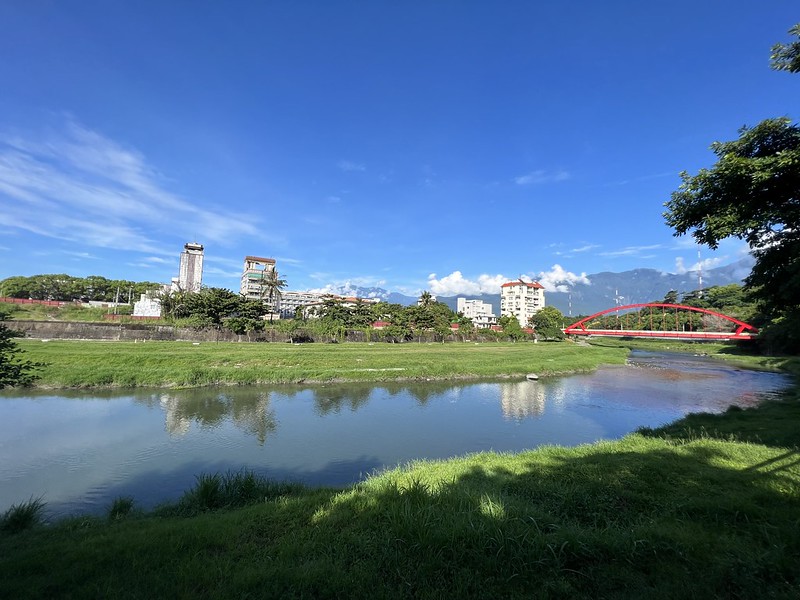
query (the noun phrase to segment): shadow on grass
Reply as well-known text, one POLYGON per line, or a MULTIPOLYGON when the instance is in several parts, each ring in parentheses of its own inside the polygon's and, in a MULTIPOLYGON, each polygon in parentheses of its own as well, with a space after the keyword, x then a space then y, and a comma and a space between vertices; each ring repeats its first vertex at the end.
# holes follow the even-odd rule
POLYGON ((181 519, 149 518, 81 531, 53 530, 0 540, 0 597, 92 596, 101 589, 104 597, 352 597, 365 598, 666 597, 795 597, 800 590, 797 565, 800 560, 800 468, 797 453, 707 439, 677 444, 634 435, 620 441, 572 449, 548 448, 516 455, 482 454, 437 463, 419 463, 380 475, 343 491, 323 489, 291 494, 246 508, 181 519))

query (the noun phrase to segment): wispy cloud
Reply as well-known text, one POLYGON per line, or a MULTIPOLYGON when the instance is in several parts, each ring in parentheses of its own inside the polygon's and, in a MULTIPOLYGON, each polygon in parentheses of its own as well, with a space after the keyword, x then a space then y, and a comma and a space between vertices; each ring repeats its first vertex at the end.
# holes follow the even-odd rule
POLYGON ((341 160, 337 163, 337 167, 341 170, 347 172, 363 172, 367 170, 365 164, 349 160, 341 160))
POLYGON ((564 181, 570 179, 570 174, 564 170, 551 171, 541 170, 536 170, 527 174, 513 178, 515 183, 522 186, 539 184, 552 183, 564 181))
POLYGON ((656 245, 630 246, 626 247, 619 250, 609 251, 599 253, 600 256, 612 257, 629 256, 637 256, 641 257, 646 252, 652 250, 656 250, 665 248, 662 244, 654 244, 656 245))
POLYGON ((0 214, 0 225, 28 231, 42 236, 76 242, 97 247, 124 248, 152 254, 166 254, 155 240, 167 232, 189 236, 202 231, 203 239, 223 244, 236 237, 263 235, 263 231, 250 221, 219 211, 204 209, 168 191, 161 182, 161 178, 143 155, 69 119, 60 133, 43 136, 0 136, 0 198, 5 198, 7 207, 0 214))
POLYGON ((668 171, 670 172, 665 172, 641 176, 610 183, 606 186, 624 186, 632 183, 636 183, 669 177, 673 177, 678 178, 678 172, 668 171))

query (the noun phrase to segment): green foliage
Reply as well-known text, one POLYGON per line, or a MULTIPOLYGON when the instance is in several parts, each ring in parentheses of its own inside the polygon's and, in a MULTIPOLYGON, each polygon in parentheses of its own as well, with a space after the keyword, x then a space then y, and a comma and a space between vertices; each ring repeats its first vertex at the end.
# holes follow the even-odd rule
MULTIPOLYGON (((786 44, 778 43, 772 47, 771 64, 772 68, 779 71, 786 71, 794 73, 800 72, 800 40, 797 40, 786 44)), ((798 38, 800 38, 800 23, 788 30, 790 34, 798 38)))
POLYGON ((40 300, 73 301, 102 301, 107 302, 135 300, 142 294, 159 288, 160 284, 152 282, 137 282, 126 280, 110 280, 100 276, 76 277, 65 274, 46 274, 27 277, 15 276, 0 281, 0 296, 40 300))
POLYGON ((0 531, 7 533, 17 533, 34 527, 42 522, 44 511, 46 505, 41 498, 32 498, 26 502, 12 505, 0 518, 0 531))
POLYGON ((564 316, 558 309, 552 306, 545 306, 530 318, 530 323, 534 328, 536 335, 542 337, 547 340, 560 340, 564 338, 562 330, 564 326, 564 316))
POLYGON ((133 511, 135 503, 133 497, 129 496, 122 496, 114 499, 108 511, 108 519, 111 521, 118 521, 127 518, 133 511))
POLYGON ((515 342, 525 338, 525 334, 515 316, 505 315, 499 318, 498 323, 501 327, 504 334, 511 340, 515 342))
MULTIPOLYGON (((31 385, 38 377, 38 369, 46 365, 42 363, 20 359, 22 351, 13 339, 22 336, 0 322, 0 389, 6 387, 31 385)), ((1 313, 0 321, 5 320, 5 313, 1 313)))

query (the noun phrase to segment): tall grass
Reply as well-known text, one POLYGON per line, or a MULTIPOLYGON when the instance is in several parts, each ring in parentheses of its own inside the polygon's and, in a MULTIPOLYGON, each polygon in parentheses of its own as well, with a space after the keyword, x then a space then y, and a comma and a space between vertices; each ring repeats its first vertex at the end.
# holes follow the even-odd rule
POLYGON ((307 489, 302 484, 287 482, 278 482, 259 476, 247 469, 237 471, 229 471, 225 473, 201 474, 197 476, 195 485, 184 493, 178 502, 159 507, 156 512, 161 516, 192 515, 203 512, 241 507, 260 502, 267 502, 283 496, 299 494, 307 489))
POLYGON ((0 531, 8 533, 17 533, 34 527, 42 522, 46 503, 41 498, 32 498, 28 501, 12 505, 0 518, 0 531))

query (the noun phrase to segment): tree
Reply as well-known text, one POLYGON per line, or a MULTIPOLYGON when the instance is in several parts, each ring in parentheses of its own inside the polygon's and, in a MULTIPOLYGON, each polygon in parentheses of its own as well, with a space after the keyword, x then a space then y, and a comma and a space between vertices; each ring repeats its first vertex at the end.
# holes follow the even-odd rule
POLYGON ((697 242, 715 249, 721 240, 731 237, 747 240, 756 261, 746 283, 767 310, 774 313, 797 308, 800 303, 800 129, 786 118, 764 120, 754 127, 741 129, 738 141, 716 142, 710 146, 719 159, 711 169, 702 169, 695 177, 681 172, 683 183, 666 204, 665 219, 678 236, 691 231, 697 242))
POLYGON ((224 319, 232 317, 239 317, 244 299, 226 288, 204 288, 199 292, 186 294, 184 302, 186 312, 189 316, 207 319, 217 327, 221 326, 224 319))
POLYGON ((542 336, 545 340, 554 339, 563 339, 564 335, 562 329, 564 325, 564 316, 558 309, 552 306, 545 306, 534 314, 529 321, 534 328, 537 336, 542 336))
MULTIPOLYGON (((800 72, 800 41, 796 41, 786 44, 778 43, 772 47, 771 64, 773 69, 781 71, 786 71, 794 73, 800 72)), ((789 29, 789 33, 800 38, 800 23, 789 29)))
POLYGON ((419 304, 423 307, 428 307, 434 302, 433 297, 426 289, 421 295, 419 299, 419 304))
MULTIPOLYGON (((22 351, 13 339, 22 335, 0 323, 0 388, 15 386, 26 386, 32 384, 38 377, 36 370, 44 364, 20 359, 22 351)), ((6 313, 0 313, 0 321, 6 320, 6 313)))
POLYGON ((504 334, 508 336, 511 340, 515 342, 519 340, 524 339, 525 335, 516 317, 509 315, 499 317, 498 323, 502 328, 504 334))
POLYGON ((270 321, 277 308, 277 302, 281 296, 281 290, 287 286, 287 281, 280 278, 277 269, 274 268, 262 271, 259 283, 259 293, 261 300, 267 303, 270 309, 270 321))

